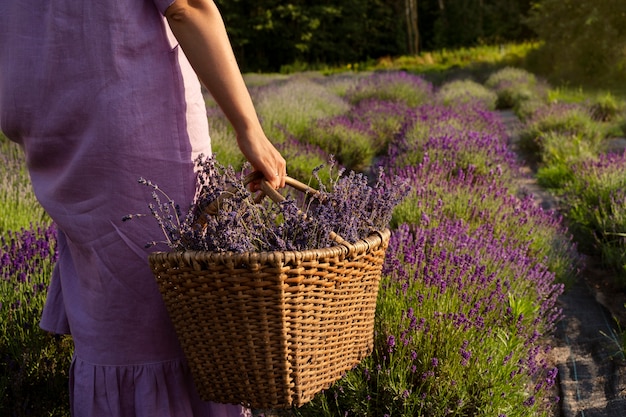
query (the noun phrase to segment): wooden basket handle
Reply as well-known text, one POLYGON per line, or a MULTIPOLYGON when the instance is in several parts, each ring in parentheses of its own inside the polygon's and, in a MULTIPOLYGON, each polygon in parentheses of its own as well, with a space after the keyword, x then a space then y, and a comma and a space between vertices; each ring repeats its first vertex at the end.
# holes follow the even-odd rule
MULTIPOLYGON (((256 180, 260 180, 260 193, 254 198, 255 203, 259 203, 265 196, 269 197, 272 201, 278 204, 286 200, 284 196, 276 190, 272 188, 265 178, 262 173, 258 171, 254 171, 246 176, 243 181, 245 186, 256 180)), ((215 200, 203 207, 198 208, 203 213, 214 215, 219 211, 219 207, 222 201, 235 191, 236 187, 230 187, 215 200)), ((314 195, 319 194, 319 191, 289 176, 285 176, 285 184, 301 192, 314 195)), ((329 238, 335 242, 349 247, 353 246, 349 242, 345 240, 339 235, 332 230, 329 234, 329 238)), ((199 219, 199 225, 205 226, 201 215, 199 219)), ((304 217, 307 215, 303 213, 304 217)))

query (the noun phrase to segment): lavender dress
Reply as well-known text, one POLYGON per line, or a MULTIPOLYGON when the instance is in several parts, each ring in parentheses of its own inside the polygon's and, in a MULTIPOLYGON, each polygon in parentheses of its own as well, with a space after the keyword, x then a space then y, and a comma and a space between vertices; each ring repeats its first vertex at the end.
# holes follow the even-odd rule
POLYGON ((151 217, 122 223, 123 215, 147 211, 151 191, 136 181, 142 176, 160 185, 176 201, 184 205, 191 201, 194 191, 193 158, 199 153, 210 153, 206 112, 197 79, 168 31, 162 14, 173 0, 56 0, 52 1, 4 0, 0 1, 0 127, 7 137, 23 145, 36 196, 59 227, 59 260, 53 275, 41 327, 55 333, 71 333, 76 347, 71 372, 71 406, 74 417, 145 417, 238 416, 250 413, 240 406, 212 404, 200 401, 148 264, 145 242, 163 238, 151 217))

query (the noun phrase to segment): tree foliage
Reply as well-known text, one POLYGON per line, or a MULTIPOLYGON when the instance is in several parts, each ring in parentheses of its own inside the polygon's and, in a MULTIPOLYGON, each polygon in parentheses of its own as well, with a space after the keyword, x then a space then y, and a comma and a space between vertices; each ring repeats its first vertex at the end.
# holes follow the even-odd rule
POLYGON ((436 2, 428 1, 422 3, 431 3, 429 11, 433 15, 431 21, 433 22, 432 35, 427 38, 429 43, 425 46, 429 49, 437 49, 451 47, 460 47, 474 45, 478 43, 495 43, 510 40, 521 40, 532 35, 523 22, 523 18, 530 8, 530 0, 437 0, 436 2), (436 3, 437 7, 433 9, 432 3, 436 3))
POLYGON ((526 39, 530 35, 521 20, 529 7, 530 0, 411 0, 344 0, 340 2, 328 0, 291 0, 286 2, 277 0, 217 0, 227 25, 230 38, 242 68, 247 71, 275 71, 286 65, 297 63, 307 63, 340 64, 360 62, 387 56, 394 56, 426 50, 526 39))
POLYGON ((622 0, 541 0, 533 3, 528 23, 544 43, 539 56, 544 71, 563 79, 574 81, 595 79, 599 81, 619 78, 626 79, 626 18, 626 2, 622 0))
POLYGON ((277 70, 283 65, 298 62, 338 64, 345 62, 353 62, 387 54, 399 54, 404 52, 404 32, 398 29, 397 16, 401 14, 397 7, 398 0, 343 0, 339 2, 327 0, 314 1, 304 0, 293 0, 289 2, 273 0, 254 1, 246 0, 217 1, 224 16, 235 51, 242 66, 250 70, 277 70))

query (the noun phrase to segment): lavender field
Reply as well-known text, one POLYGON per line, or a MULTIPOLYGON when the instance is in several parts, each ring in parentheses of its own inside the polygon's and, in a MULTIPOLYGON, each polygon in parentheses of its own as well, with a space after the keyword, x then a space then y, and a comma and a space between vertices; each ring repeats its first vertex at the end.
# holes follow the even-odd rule
MULTIPOLYGON (((590 242, 588 250, 609 254, 612 265, 626 265, 623 257, 626 236, 624 155, 606 156, 601 152, 606 123, 598 121, 563 132, 579 139, 586 152, 573 153, 548 124, 537 124, 542 114, 565 114, 549 97, 548 88, 527 73, 508 70, 483 83, 463 79, 436 87, 424 78, 404 72, 277 76, 249 76, 247 80, 264 126, 288 160, 288 174, 307 183, 313 170, 333 156, 344 168, 371 175, 381 167, 391 188, 394 175, 410 181, 410 195, 395 209, 391 221, 392 235, 378 301, 374 352, 371 356, 308 404, 293 412, 300 416, 552 416, 558 408, 556 367, 550 362, 551 334, 561 314, 556 300, 576 278, 582 265, 577 238, 590 242), (522 176, 520 155, 514 151, 498 109, 513 109, 523 123, 523 157, 533 158, 544 181, 566 204, 560 213, 545 210, 515 180, 522 176), (565 228, 565 218, 575 227, 565 228)), ((0 327, 0 415, 69 415, 65 400, 67 368, 72 340, 44 335, 36 329, 55 255, 55 229, 33 199, 17 148, 2 138, 0 204, 3 221, 0 225, 0 327)), ((234 136, 221 113, 207 97, 214 152, 220 162, 240 168, 244 163, 236 148, 234 136)))

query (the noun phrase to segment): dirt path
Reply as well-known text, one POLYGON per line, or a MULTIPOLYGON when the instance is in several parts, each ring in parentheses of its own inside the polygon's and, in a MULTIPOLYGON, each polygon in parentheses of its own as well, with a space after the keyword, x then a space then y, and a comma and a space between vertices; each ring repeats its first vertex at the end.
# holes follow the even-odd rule
POLYGON ((626 417, 626 370, 612 313, 597 300, 597 294, 591 285, 586 274, 582 278, 560 298, 564 316, 557 326, 555 337, 554 359, 559 370, 559 384, 561 400, 561 416, 566 417, 626 417))
MULTIPOLYGON (((563 310, 563 318, 558 324, 554 337, 552 359, 559 370, 557 393, 561 400, 555 416, 562 417, 626 417, 626 361, 620 349, 619 331, 616 322, 626 323, 626 296, 622 290, 617 289, 615 281, 608 273, 597 266, 594 260, 590 259, 579 280, 559 298, 559 302, 563 310)), ((519 179, 520 185, 528 194, 532 194, 544 209, 558 209, 558 202, 552 195, 541 188, 534 180, 531 167, 523 167, 523 177, 519 179)), ((509 133, 512 148, 515 149, 515 139, 521 125, 513 113, 505 111, 500 113, 509 133)), ((618 147, 624 144, 624 138, 615 141, 618 147)))

